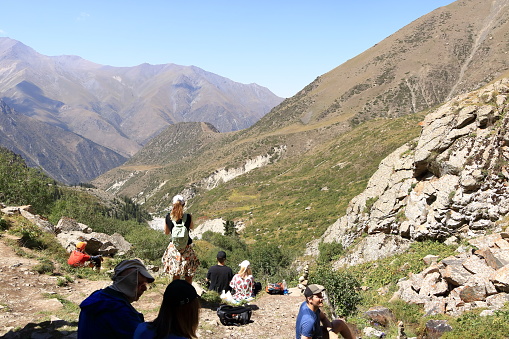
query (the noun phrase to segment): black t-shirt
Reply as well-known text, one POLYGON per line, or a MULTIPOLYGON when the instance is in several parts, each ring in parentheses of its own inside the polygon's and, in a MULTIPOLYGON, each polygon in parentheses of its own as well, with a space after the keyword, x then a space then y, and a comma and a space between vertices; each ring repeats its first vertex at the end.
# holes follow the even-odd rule
POLYGON ((230 267, 226 266, 218 265, 210 267, 207 274, 207 278, 210 282, 209 290, 213 290, 220 293, 224 290, 226 292, 231 290, 229 284, 233 276, 233 273, 230 267))
MULTIPOLYGON (((174 224, 173 220, 172 220, 169 212, 166 216, 165 221, 170 231, 170 235, 171 234, 174 224)), ((191 221, 192 219, 191 214, 187 214, 187 218, 185 224, 186 227, 189 231, 190 229, 191 221)), ((188 245, 193 243, 190 235, 188 241, 188 245)), ((182 221, 180 220, 175 221, 178 223, 182 221)))

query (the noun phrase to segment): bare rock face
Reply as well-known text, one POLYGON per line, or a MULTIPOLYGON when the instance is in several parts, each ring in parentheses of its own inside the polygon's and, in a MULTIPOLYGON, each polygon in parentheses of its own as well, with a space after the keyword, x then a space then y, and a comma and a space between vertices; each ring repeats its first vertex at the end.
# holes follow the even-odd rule
POLYGON ((493 310, 500 309, 509 298, 509 265, 500 267, 498 258, 505 255, 502 242, 508 242, 498 234, 494 234, 469 241, 471 245, 482 244, 484 247, 477 251, 464 253, 446 258, 438 263, 433 263, 425 270, 417 274, 412 274, 406 279, 398 282, 399 290, 394 294, 393 299, 399 298, 407 302, 422 305, 427 315, 441 314, 459 315, 465 311, 481 307, 493 310))
MULTIPOLYGON (((503 79, 480 90, 457 97, 428 114, 422 123, 423 129, 420 137, 402 146, 382 161, 377 171, 370 179, 365 191, 351 200, 346 214, 329 227, 322 237, 323 242, 340 242, 346 249, 362 234, 367 233, 369 237, 381 234, 396 236, 413 241, 429 239, 444 240, 454 236, 458 239, 467 239, 486 234, 487 230, 501 231, 495 223, 509 212, 509 192, 507 188, 509 177, 509 79, 503 79)), ((357 253, 369 241, 365 239, 357 245, 357 253)), ((381 249, 379 257, 391 254, 389 250, 381 249)), ((359 258, 352 258, 350 264, 360 262, 359 258)), ((509 249, 509 244, 501 242, 505 249, 509 249)), ((365 260, 371 260, 376 258, 366 256, 365 260)))
POLYGON ((409 248, 411 241, 396 235, 388 235, 383 233, 379 233, 372 236, 367 237, 360 242, 351 253, 337 261, 334 265, 336 268, 348 265, 354 265, 370 261, 374 261, 385 255, 392 255, 405 252, 409 248))

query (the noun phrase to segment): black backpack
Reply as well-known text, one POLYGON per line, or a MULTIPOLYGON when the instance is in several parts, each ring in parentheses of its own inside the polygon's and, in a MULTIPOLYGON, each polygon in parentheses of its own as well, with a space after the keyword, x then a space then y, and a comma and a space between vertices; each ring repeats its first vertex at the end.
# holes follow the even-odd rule
POLYGON ((217 314, 220 320, 221 324, 227 326, 231 326, 233 325, 238 326, 248 324, 250 320, 252 312, 251 308, 241 306, 221 305, 217 310, 217 314))

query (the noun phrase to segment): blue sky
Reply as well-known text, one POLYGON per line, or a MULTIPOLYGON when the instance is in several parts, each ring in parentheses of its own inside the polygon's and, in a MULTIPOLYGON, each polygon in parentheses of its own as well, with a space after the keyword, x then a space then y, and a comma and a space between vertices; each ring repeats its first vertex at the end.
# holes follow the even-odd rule
POLYGON ((158 0, 133 1, 125 0, 47 1, 0 0, 0 35, 20 41, 44 55, 76 55, 99 64, 115 66, 135 66, 143 63, 158 64, 173 63, 181 65, 193 65, 241 83, 256 83, 283 97, 292 96, 316 78, 359 54, 411 22, 439 7, 451 4, 453 0, 385 0, 347 1, 343 0, 291 1, 265 0, 249 1, 203 0, 191 1, 158 0))

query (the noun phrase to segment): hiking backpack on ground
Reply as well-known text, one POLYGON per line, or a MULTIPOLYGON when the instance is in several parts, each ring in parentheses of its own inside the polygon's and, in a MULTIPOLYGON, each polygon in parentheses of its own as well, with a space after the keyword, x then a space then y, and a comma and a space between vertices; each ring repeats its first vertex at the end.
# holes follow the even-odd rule
POLYGON ((184 214, 182 218, 180 223, 176 223, 178 222, 172 220, 174 226, 171 232, 171 241, 176 248, 176 249, 180 251, 184 250, 188 243, 189 235, 189 231, 185 225, 187 218, 187 214, 184 214))
POLYGON ((220 320, 221 324, 227 326, 231 326, 233 325, 238 326, 247 324, 252 321, 250 321, 252 311, 249 307, 241 306, 221 305, 217 310, 217 314, 220 320))
POLYGON ((275 295, 278 294, 284 294, 284 288, 282 283, 271 283, 267 285, 265 291, 269 294, 275 295))

